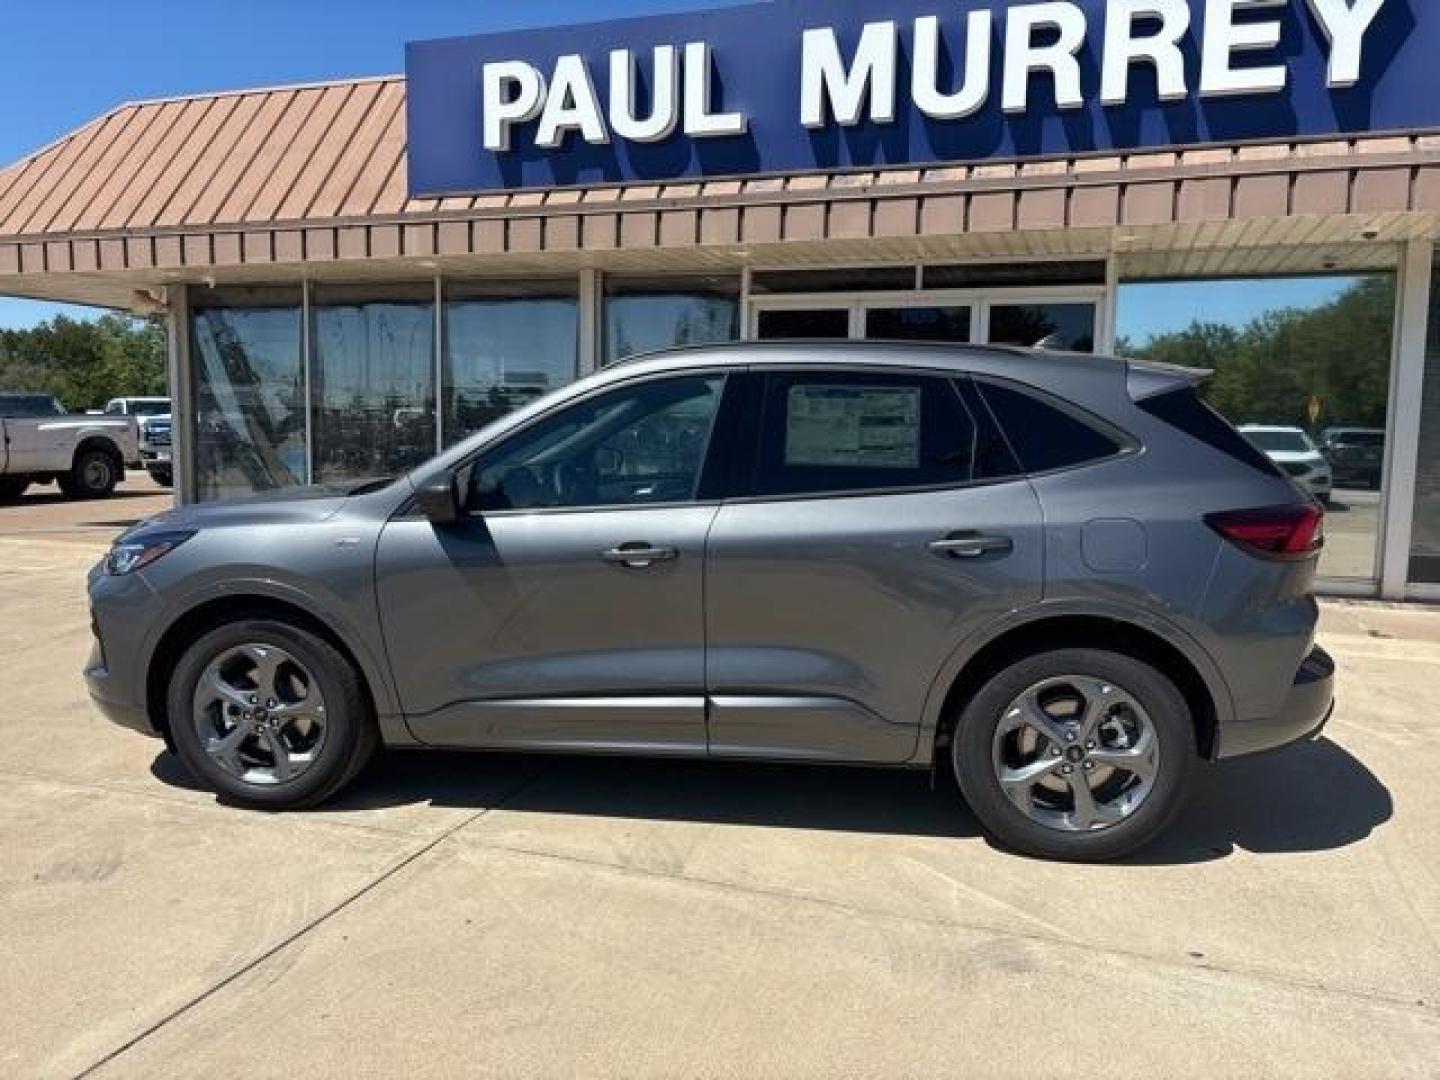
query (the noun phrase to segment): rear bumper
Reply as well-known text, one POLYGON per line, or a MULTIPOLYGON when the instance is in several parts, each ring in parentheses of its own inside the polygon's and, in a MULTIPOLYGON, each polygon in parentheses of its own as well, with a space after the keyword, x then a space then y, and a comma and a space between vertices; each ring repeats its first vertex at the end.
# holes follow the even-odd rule
POLYGON ((1316 647, 1302 664, 1280 710, 1268 719, 1235 721, 1222 725, 1219 732, 1218 758, 1232 758, 1271 750, 1320 735, 1334 710, 1334 661, 1324 649, 1316 647))

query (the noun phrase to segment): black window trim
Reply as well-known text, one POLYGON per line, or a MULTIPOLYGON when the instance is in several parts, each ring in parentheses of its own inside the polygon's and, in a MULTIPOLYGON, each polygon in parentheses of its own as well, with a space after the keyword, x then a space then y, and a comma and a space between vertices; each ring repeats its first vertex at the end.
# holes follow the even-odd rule
POLYGON ((1144 443, 1126 430, 1083 407, 1034 385, 1005 377, 971 372, 964 376, 976 390, 975 395, 1009 448, 1011 457, 1020 470, 1019 479, 1042 479, 1142 455, 1147 451, 1144 443), (1010 391, 1030 396, 1088 426, 1112 440, 1119 447, 1114 453, 1050 469, 1031 472, 1026 470, 1023 459, 984 394, 983 388, 988 383, 1010 391))

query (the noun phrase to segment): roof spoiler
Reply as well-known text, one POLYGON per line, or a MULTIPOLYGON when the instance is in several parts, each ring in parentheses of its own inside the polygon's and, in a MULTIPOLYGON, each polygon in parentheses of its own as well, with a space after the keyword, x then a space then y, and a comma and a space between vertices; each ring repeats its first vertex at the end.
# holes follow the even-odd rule
POLYGON ((1137 402, 1182 389, 1196 389, 1208 381, 1214 374, 1213 370, 1185 367, 1177 365, 1132 360, 1127 362, 1128 367, 1127 386, 1131 399, 1137 402))

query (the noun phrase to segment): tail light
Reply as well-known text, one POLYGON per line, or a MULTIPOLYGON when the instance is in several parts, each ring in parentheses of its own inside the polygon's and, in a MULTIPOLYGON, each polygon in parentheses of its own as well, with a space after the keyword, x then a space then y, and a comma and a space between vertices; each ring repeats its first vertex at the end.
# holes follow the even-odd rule
POLYGON ((1226 539, 1257 555, 1278 560, 1300 560, 1312 556, 1322 548, 1324 543, 1324 511, 1314 502, 1287 506, 1215 513, 1205 518, 1207 524, 1226 539))

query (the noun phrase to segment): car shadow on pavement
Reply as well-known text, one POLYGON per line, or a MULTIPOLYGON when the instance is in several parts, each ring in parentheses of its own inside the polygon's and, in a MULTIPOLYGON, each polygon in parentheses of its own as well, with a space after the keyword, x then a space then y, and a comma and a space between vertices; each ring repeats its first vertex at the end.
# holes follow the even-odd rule
MULTIPOLYGON (((479 809, 502 806, 507 813, 534 813, 932 837, 977 838, 982 834, 946 769, 936 774, 903 770, 616 758, 587 758, 432 751, 383 753, 350 788, 312 813, 339 814, 421 804, 479 809)), ((1224 763, 1201 771, 1189 804, 1166 834, 1129 863, 1140 865, 1186 864, 1224 858, 1238 849, 1262 854, 1330 850, 1361 841, 1393 815, 1389 791, 1362 763, 1332 741, 1320 740, 1268 755, 1224 763)), ((152 773, 165 784, 194 789, 197 784, 179 760, 164 752, 153 761, 152 773)))

